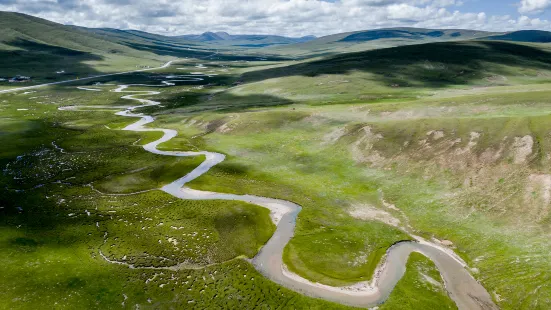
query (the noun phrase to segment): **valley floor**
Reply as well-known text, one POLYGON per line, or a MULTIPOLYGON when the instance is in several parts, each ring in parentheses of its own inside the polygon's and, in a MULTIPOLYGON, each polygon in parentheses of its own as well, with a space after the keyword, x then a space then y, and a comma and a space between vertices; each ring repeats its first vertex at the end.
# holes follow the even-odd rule
MULTIPOLYGON (((158 147, 167 151, 210 151, 225 154, 227 159, 188 185, 194 189, 236 194, 253 194, 292 201, 302 206, 294 236, 283 252, 283 260, 290 270, 304 278, 327 285, 342 286, 371 279, 378 263, 392 244, 420 236, 460 255, 473 275, 491 294, 494 302, 503 309, 546 309, 551 303, 549 247, 551 130, 549 124, 551 85, 468 87, 408 91, 394 88, 391 99, 379 98, 386 90, 379 85, 374 96, 352 101, 347 93, 331 99, 324 95, 355 76, 321 77, 323 102, 313 97, 300 98, 288 88, 310 84, 310 77, 284 77, 227 89, 246 72, 263 71, 262 63, 218 62, 200 63, 185 61, 157 71, 97 80, 105 84, 144 84, 162 86, 161 80, 194 73, 211 74, 209 79, 156 89, 162 92, 150 98, 162 103, 139 111, 156 116, 155 127, 175 129, 180 135, 158 147)), ((193 170, 203 158, 167 157, 143 152, 142 146, 161 137, 159 132, 136 133, 119 131, 134 121, 113 115, 113 108, 129 105, 115 93, 78 90, 75 86, 58 85, 25 94, 21 92, 0 95, 2 188, 2 247, 0 293, 5 308, 35 308, 46 303, 66 308, 128 307, 253 308, 262 305, 267 307, 337 309, 345 306, 309 298, 276 285, 258 273, 244 257, 253 258, 274 232, 268 210, 241 202, 180 200, 157 190, 193 170), (104 108, 59 110, 63 106, 96 106, 104 108), (191 269, 150 269, 145 267, 168 267, 183 264, 191 269), (108 263, 105 259, 131 264, 135 269, 108 263)), ((455 308, 433 262, 417 254, 410 256, 406 273, 382 308, 395 309, 455 308)), ((133 91, 149 91, 152 87, 136 86, 133 91)))

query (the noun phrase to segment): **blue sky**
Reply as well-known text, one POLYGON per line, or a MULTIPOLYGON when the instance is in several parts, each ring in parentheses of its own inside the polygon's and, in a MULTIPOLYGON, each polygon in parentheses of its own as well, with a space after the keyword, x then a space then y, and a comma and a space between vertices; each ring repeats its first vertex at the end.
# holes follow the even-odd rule
POLYGON ((319 36, 342 32, 389 27, 457 28, 496 31, 508 31, 524 29, 551 30, 551 0, 158 0, 154 2, 150 0, 0 0, 0 10, 26 13, 62 23, 93 27, 107 27, 123 29, 134 29, 162 34, 177 35, 210 31, 226 31, 232 33, 250 34, 255 33, 301 36, 311 34, 319 36))
MULTIPOLYGON (((483 11, 489 14, 498 15, 506 15, 517 16, 522 14, 518 12, 519 5, 520 1, 504 0, 463 0, 463 5, 458 8, 461 10, 475 12, 483 11)), ((536 15, 543 16, 548 19, 551 17, 551 13, 547 12, 543 12, 536 15)))
POLYGON ((518 6, 518 2, 507 0, 463 0, 463 4, 461 9, 466 11, 477 12, 482 11, 498 15, 507 15, 505 14, 515 15, 519 14, 517 11, 518 6))

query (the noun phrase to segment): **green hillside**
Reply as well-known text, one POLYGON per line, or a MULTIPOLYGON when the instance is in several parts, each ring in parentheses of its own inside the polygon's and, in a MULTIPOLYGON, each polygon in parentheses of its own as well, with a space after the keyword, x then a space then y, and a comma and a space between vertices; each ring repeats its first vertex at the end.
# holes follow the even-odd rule
POLYGON ((318 100, 361 100, 361 98, 386 98, 391 99, 402 96, 415 97, 420 92, 448 87, 511 85, 538 83, 546 81, 551 71, 551 51, 544 45, 531 45, 508 42, 488 41, 471 41, 467 42, 448 42, 414 45, 337 55, 287 66, 255 71, 244 74, 242 80, 249 83, 235 90, 243 93, 254 92, 262 88, 277 89, 277 94, 282 98, 295 100, 299 93, 302 98, 314 98, 318 100))
POLYGON ((139 66, 158 66, 170 58, 147 51, 141 51, 133 48, 96 35, 92 32, 74 27, 66 26, 30 16, 16 13, 0 12, 0 71, 3 78, 18 75, 23 75, 33 77, 34 82, 52 81, 80 77, 102 73, 130 70, 135 70, 139 66))
POLYGON ((0 12, 0 25, 2 30, 0 40, 3 44, 11 46, 16 49, 20 47, 17 42, 30 41, 43 44, 61 47, 67 49, 93 53, 103 53, 120 54, 125 53, 130 55, 137 54, 133 50, 104 39, 94 36, 90 33, 82 29, 75 27, 70 27, 31 16, 17 13, 5 12, 0 12))

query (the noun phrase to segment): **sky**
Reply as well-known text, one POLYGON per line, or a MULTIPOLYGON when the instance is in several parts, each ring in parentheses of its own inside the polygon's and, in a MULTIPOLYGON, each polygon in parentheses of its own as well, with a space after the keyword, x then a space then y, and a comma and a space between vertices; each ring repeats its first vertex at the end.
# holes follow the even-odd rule
POLYGON ((49 0, 0 0, 0 10, 25 13, 61 23, 89 27, 106 27, 122 29, 133 29, 168 35, 177 35, 215 31, 224 31, 234 34, 276 34, 290 36, 314 35, 319 36, 343 32, 389 27, 457 28, 495 31, 499 32, 526 29, 551 30, 551 0, 250 0, 49 0))

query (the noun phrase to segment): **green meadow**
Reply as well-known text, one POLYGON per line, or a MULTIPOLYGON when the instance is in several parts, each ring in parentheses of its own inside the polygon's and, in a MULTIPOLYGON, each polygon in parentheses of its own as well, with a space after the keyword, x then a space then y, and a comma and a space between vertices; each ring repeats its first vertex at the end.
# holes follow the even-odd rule
MULTIPOLYGON (((162 93, 146 98, 159 101, 162 105, 141 110, 156 117, 156 121, 148 126, 175 129, 180 135, 159 147, 164 150, 208 150, 226 154, 226 160, 190 184, 193 189, 281 198, 302 205, 294 236, 284 251, 284 263, 294 272, 310 280, 338 287, 370 279, 390 245, 417 235, 449 246, 466 261, 473 276, 484 285, 501 309, 546 309, 551 302, 549 245, 551 177, 548 164, 551 159, 549 58, 546 46, 478 41, 465 43, 436 43, 339 55, 296 62, 261 62, 181 60, 167 69, 102 78, 78 84, 101 88, 102 92, 78 90, 73 84, 0 95, 1 235, 0 299, 3 309, 34 309, 45 304, 61 308, 219 308, 344 309, 348 307, 306 297, 277 285, 257 273, 245 258, 252 258, 276 230, 264 208, 239 202, 179 200, 157 190, 197 167, 203 159, 152 155, 140 146, 159 138, 161 133, 138 133, 118 130, 137 120, 113 115, 123 107, 136 104, 111 91, 116 84, 133 83, 159 85, 167 76, 199 71, 214 75, 200 82, 180 82, 171 87, 135 86, 128 90, 154 90, 162 93), (83 106, 75 111, 57 110, 67 106, 83 106), (92 86, 96 81, 109 85, 92 86), (459 51, 451 58, 449 50, 459 51)), ((381 309, 447 309, 455 307, 433 262, 415 252, 409 259, 405 275, 381 309)))
POLYGON ((113 115, 108 106, 117 104, 118 95, 111 93, 76 92, 73 87, 38 90, 31 94, 14 93, 2 96, 2 167, 2 248, 4 252, 1 269, 2 309, 31 309, 48 305, 61 308, 171 308, 177 305, 188 308, 255 307, 260 303, 267 305, 327 309, 341 307, 321 301, 312 300, 278 286, 261 277, 244 258, 251 258, 270 237, 275 228, 265 209, 239 202, 195 202, 176 199, 156 189, 196 167, 203 158, 176 158, 157 156, 144 152, 140 145, 151 137, 107 128, 119 128, 133 121, 113 115), (102 105, 98 111, 58 111, 57 107, 70 104, 102 105), (111 264, 106 259, 123 263, 111 264))

